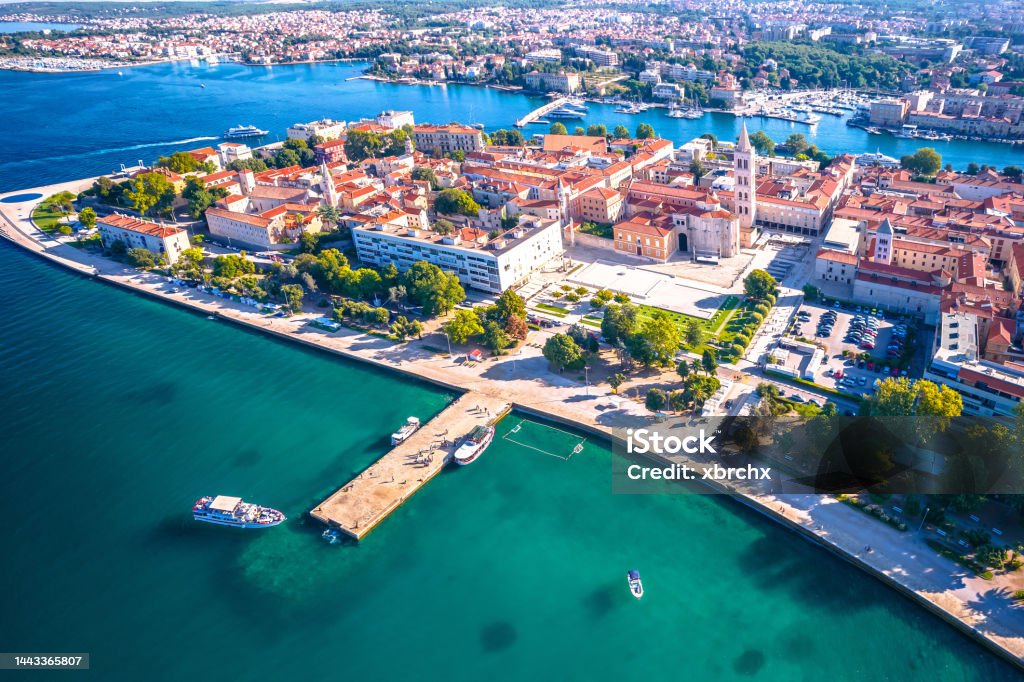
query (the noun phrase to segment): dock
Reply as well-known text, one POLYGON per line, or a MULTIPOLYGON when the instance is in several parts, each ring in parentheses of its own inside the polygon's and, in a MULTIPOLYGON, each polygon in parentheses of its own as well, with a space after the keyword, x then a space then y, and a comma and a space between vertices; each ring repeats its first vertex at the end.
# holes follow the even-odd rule
POLYGON ((403 443, 396 446, 310 511, 311 516, 357 540, 361 539, 442 470, 448 464, 459 440, 477 426, 495 423, 512 409, 508 401, 472 391, 463 395, 419 429, 403 443))
POLYGON ((524 127, 529 124, 554 110, 559 108, 571 101, 571 97, 559 97, 532 111, 522 118, 515 121, 515 127, 524 127))

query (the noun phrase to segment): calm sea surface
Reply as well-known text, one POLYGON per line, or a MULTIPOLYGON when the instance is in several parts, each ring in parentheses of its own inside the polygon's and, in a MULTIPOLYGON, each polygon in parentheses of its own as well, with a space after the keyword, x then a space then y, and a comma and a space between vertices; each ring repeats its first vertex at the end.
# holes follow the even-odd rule
MULTIPOLYGON (((92 653, 92 671, 84 679, 123 680, 499 679, 888 680, 1016 680, 1012 668, 876 581, 733 502, 700 496, 612 496, 608 448, 588 439, 581 454, 564 461, 502 438, 522 419, 515 414, 501 423, 498 438, 480 462, 441 474, 358 546, 327 546, 305 511, 386 450, 388 434, 409 415, 432 417, 454 398, 444 392, 293 346, 71 275, 0 241, 0 431, 2 536, 0 650, 92 653), (284 527, 248 532, 194 523, 188 510, 195 497, 220 492, 279 507, 290 517, 284 527), (623 573, 639 567, 648 593, 639 603, 629 595, 623 573)), ((327 114, 348 119, 389 107, 415 108, 419 120, 476 119, 496 128, 531 107, 526 99, 482 89, 401 87, 346 80, 356 69, 326 66, 264 69, 163 65, 111 73, 46 76, 0 73, 6 106, 0 186, 9 190, 97 173, 138 156, 148 159, 183 145, 138 147, 151 141, 201 137, 244 122, 279 131, 292 122, 327 114)), ((527 423, 515 438, 567 456, 574 440, 527 423)))

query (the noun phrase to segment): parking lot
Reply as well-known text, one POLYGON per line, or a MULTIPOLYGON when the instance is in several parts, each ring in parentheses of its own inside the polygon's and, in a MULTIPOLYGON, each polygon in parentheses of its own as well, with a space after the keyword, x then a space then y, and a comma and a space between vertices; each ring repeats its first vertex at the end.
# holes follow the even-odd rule
POLYGON ((890 376, 900 376, 902 371, 899 367, 903 347, 910 332, 910 324, 894 316, 862 307, 853 309, 823 306, 819 304, 806 304, 801 307, 789 333, 791 338, 804 338, 813 343, 822 344, 826 355, 815 377, 816 383, 852 394, 867 394, 874 390, 875 380, 890 376))

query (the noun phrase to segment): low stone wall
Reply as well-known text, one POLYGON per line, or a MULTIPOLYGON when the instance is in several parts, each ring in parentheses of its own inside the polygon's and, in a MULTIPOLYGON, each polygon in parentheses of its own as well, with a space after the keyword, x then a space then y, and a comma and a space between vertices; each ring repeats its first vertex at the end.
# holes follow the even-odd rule
POLYGON ((614 240, 601 237, 577 231, 575 234, 575 241, 576 245, 593 248, 597 248, 609 250, 614 250, 614 240))

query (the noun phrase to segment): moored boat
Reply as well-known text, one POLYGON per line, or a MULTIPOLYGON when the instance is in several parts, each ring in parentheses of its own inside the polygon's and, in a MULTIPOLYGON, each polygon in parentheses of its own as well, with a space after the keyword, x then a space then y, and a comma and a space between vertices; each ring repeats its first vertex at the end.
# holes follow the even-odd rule
POLYGON ((644 592, 642 583, 639 572, 635 570, 630 570, 627 574, 627 578, 630 589, 634 597, 638 599, 642 598, 644 592))
POLYGON ((277 525, 286 520, 285 514, 275 509, 245 502, 238 497, 219 495, 201 497, 193 506, 193 515, 195 520, 211 523, 246 528, 263 528, 277 525))
POLYGON ((391 444, 394 446, 400 444, 409 438, 414 432, 420 428, 420 420, 416 417, 409 417, 404 425, 398 430, 391 435, 391 444))
POLYGON ((478 458, 493 440, 495 430, 494 426, 487 425, 485 426, 477 426, 468 434, 460 445, 456 450, 453 456, 454 461, 460 465, 470 464, 478 458))

